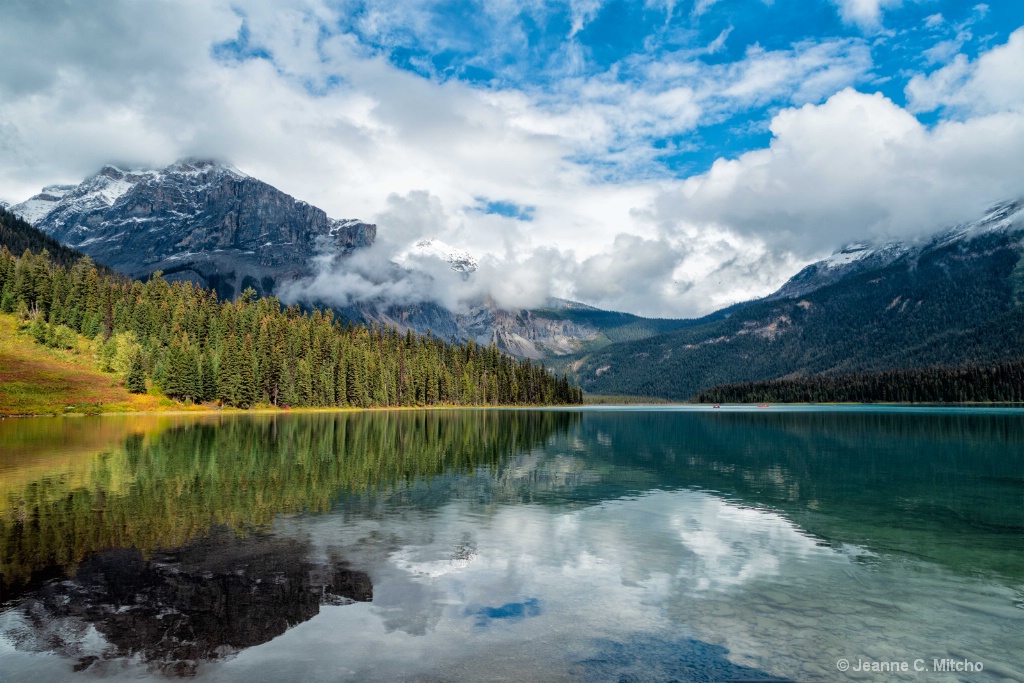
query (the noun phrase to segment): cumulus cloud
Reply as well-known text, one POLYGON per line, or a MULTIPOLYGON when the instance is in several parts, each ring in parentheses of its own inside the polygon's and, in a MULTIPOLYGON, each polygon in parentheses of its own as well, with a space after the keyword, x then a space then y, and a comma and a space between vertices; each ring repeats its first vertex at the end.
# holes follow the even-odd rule
POLYGON ((917 75, 911 79, 906 88, 910 111, 917 112, 933 111, 940 108, 950 109, 961 116, 982 115, 1004 112, 1024 112, 1024 53, 1024 28, 1012 32, 1007 43, 982 54, 972 62, 963 54, 957 54, 951 62, 927 75, 917 75))
POLYGON ((609 250, 588 258, 581 263, 578 275, 575 279, 575 292, 578 297, 602 305, 622 308, 632 311, 643 310, 649 314, 663 306, 666 295, 671 294, 672 276, 682 256, 681 249, 664 239, 646 239, 633 235, 621 234, 616 237, 609 250))
MULTIPOLYGON (((866 235, 911 235, 972 216, 985 202, 1021 194, 1021 95, 1022 31, 972 61, 959 55, 907 85, 907 109, 879 95, 859 93, 873 78, 872 46, 863 38, 823 38, 769 49, 754 43, 740 57, 728 58, 739 31, 628 56, 597 69, 579 43, 602 8, 596 0, 481 3, 472 24, 487 30, 485 44, 438 21, 436 0, 402 3, 337 0, 223 0, 139 3, 11 0, 0 5, 0 196, 20 201, 50 182, 77 182, 107 162, 157 167, 184 155, 217 156, 338 218, 360 218, 378 223, 379 244, 343 264, 325 256, 317 278, 295 286, 338 301, 434 299, 457 308, 475 296, 491 296, 511 306, 534 305, 550 294, 650 315, 689 316, 772 290, 809 259, 866 235), (707 172, 684 178, 664 160, 694 147, 706 125, 762 125, 770 118, 770 145, 715 162, 707 172), (481 267, 465 280, 442 262, 416 261, 413 276, 392 263, 410 243, 430 236, 474 253, 481 267), (516 70, 538 66, 517 57, 537 48, 523 26, 559 23, 543 78, 518 82, 516 70), (495 74, 485 87, 452 74, 473 65, 495 74), (476 51, 458 68, 428 58, 462 50, 476 51), (940 123, 924 126, 913 113, 941 111, 940 123), (390 51, 408 47, 410 66, 399 68, 390 51), (530 207, 528 212, 487 212, 482 206, 530 207)), ((877 27, 891 0, 836 0, 848 22, 877 27)), ((675 2, 646 3, 671 19, 675 2)), ((713 20, 717 6, 699 20, 713 20)))
POLYGON ((841 16, 844 21, 857 25, 865 29, 875 29, 881 25, 883 10, 900 6, 902 0, 833 0, 838 7, 841 16))
POLYGON ((770 126, 773 137, 770 147, 746 153, 733 160, 718 160, 708 172, 691 178, 659 198, 657 214, 664 223, 684 222, 720 225, 739 234, 763 239, 775 250, 810 256, 843 242, 866 237, 912 237, 936 230, 936 226, 974 217, 989 203, 1024 193, 1024 118, 1015 114, 999 113, 927 127, 902 108, 880 94, 868 95, 846 88, 822 104, 784 110, 775 115, 770 126))
MULTIPOLYGON (((474 305, 488 299, 503 308, 517 309, 543 306, 553 292, 565 289, 575 270, 573 257, 549 246, 520 250, 508 242, 503 254, 484 253, 473 272, 458 272, 442 255, 418 252, 411 248, 418 241, 458 232, 460 217, 448 214, 437 197, 420 190, 404 196, 392 195, 388 198, 388 208, 375 219, 391 228, 372 245, 343 257, 336 254, 323 254, 316 259, 313 276, 284 284, 279 293, 283 301, 313 301, 341 307, 365 305, 410 305, 433 301, 453 311, 465 313, 474 305)), ((506 218, 494 217, 498 221, 515 222, 506 218)))

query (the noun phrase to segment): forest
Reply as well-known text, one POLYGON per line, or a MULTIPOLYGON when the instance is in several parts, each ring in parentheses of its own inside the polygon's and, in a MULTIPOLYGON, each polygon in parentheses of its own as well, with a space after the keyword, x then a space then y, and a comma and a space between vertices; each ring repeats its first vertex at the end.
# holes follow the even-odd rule
POLYGON ((986 366, 934 367, 919 369, 906 369, 867 373, 852 373, 780 379, 766 381, 726 384, 700 392, 692 400, 696 403, 836 403, 859 402, 940 403, 988 402, 1011 403, 1024 402, 1024 360, 986 366))
MULTIPOLYGON (((123 375, 126 387, 135 394, 155 390, 182 402, 213 402, 244 409, 263 404, 281 407, 377 407, 457 405, 545 405, 582 403, 582 391, 564 377, 554 377, 542 363, 516 359, 500 352, 495 346, 449 343, 428 334, 400 333, 395 329, 344 324, 332 312, 283 306, 275 297, 259 298, 249 289, 233 302, 219 300, 214 292, 189 282, 169 282, 157 274, 144 284, 106 271, 84 256, 75 260, 62 250, 55 260, 44 238, 34 240, 43 250, 33 254, 30 242, 20 257, 0 246, 0 311, 18 314, 38 343, 56 347, 70 347, 80 334, 92 339, 95 356, 103 370, 123 375)), ((16 218, 20 235, 35 230, 16 218)), ((1 210, 6 236, 12 215, 1 210)))

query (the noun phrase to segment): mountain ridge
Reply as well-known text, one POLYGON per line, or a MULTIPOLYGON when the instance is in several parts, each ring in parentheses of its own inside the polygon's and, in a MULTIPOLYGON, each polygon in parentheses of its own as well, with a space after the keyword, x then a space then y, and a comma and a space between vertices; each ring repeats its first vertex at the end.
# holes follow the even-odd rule
POLYGON ((896 240, 880 242, 862 241, 850 243, 826 258, 806 266, 774 292, 764 298, 771 300, 800 296, 859 272, 885 267, 903 258, 912 258, 925 250, 971 238, 990 232, 1011 229, 1014 224, 1024 224, 1024 198, 995 203, 978 220, 959 223, 922 239, 907 242, 896 240))
MULTIPOLYGON (((49 185, 33 197, 9 208, 45 233, 128 276, 141 280, 160 270, 169 281, 186 280, 214 288, 220 298, 233 299, 249 286, 260 295, 276 294, 281 284, 295 282, 314 274, 314 259, 329 254, 334 267, 344 268, 346 256, 375 242, 377 226, 354 219, 333 219, 314 206, 291 197, 227 164, 195 158, 181 160, 162 169, 126 169, 110 164, 78 185, 49 185)), ((636 315, 616 318, 594 308, 589 315, 584 304, 572 304, 573 316, 551 316, 557 306, 545 306, 545 313, 503 308, 486 299, 474 303, 465 311, 451 311, 431 301, 401 306, 384 301, 367 301, 343 307, 315 299, 297 301, 303 305, 333 308, 352 322, 396 326, 400 331, 430 332, 449 341, 491 343, 518 356, 538 360, 574 353, 620 339, 626 326, 635 337, 673 328, 670 321, 645 322, 636 315)), ((431 237, 407 246, 392 265, 398 277, 411 259, 438 258, 464 278, 472 277, 479 264, 475 257, 462 249, 431 237)))
MULTIPOLYGON (((708 382, 752 381, 774 377, 766 367, 757 372, 729 373, 715 354, 740 340, 748 344, 747 357, 774 351, 765 349, 801 327, 810 307, 825 304, 795 301, 892 267, 914 270, 925 255, 1019 229, 1024 225, 1024 201, 998 203, 976 221, 962 223, 917 241, 855 242, 802 269, 774 292, 761 299, 741 303, 697 319, 653 319, 601 310, 574 302, 550 301, 535 309, 504 309, 485 297, 456 312, 431 301, 400 305, 385 301, 362 301, 339 307, 329 301, 301 300, 302 306, 329 306, 352 322, 391 326, 454 341, 493 345, 520 357, 547 361, 578 374, 585 387, 605 393, 683 397, 684 390, 709 388, 708 382), (705 380, 655 389, 651 383, 623 381, 622 372, 640 377, 665 359, 627 370, 621 360, 631 354, 645 358, 645 340, 653 339, 663 357, 704 354, 705 380)), ((159 269, 168 280, 189 280, 215 289, 221 298, 234 298, 249 286, 261 295, 274 294, 280 284, 311 276, 317 256, 330 255, 336 268, 345 268, 344 256, 374 243, 377 227, 354 219, 333 219, 314 206, 290 196, 224 163, 187 158, 163 169, 125 169, 109 165, 77 186, 53 185, 10 210, 33 218, 44 232, 133 278, 143 279, 159 269)), ((469 252, 435 239, 423 239, 406 247, 390 265, 396 278, 422 259, 439 259, 465 279, 473 277, 480 263, 469 252)), ((807 373, 862 369, 865 360, 789 363, 786 372, 807 373)), ((885 312, 890 305, 905 313, 909 299, 895 290, 891 301, 870 304, 885 312)), ((818 342, 844 349, 846 342, 820 334, 818 342)), ((874 280, 868 276, 859 286, 870 289, 874 280)), ((947 254, 945 269, 956 265, 947 254)), ((998 249, 1016 249, 1007 242, 998 249)), ((1019 290, 1024 293, 1023 270, 1019 290)))
POLYGON ((565 361, 587 392, 659 396, 681 400, 718 385, 807 376, 974 363, 996 363, 1024 356, 1024 201, 1001 202, 976 221, 959 224, 920 242, 863 253, 845 251, 803 269, 774 294, 746 304, 730 317, 638 341, 617 344, 565 361))
POLYGON ((162 169, 123 169, 109 164, 77 186, 53 185, 27 200, 11 207, 12 211, 56 239, 129 276, 140 280, 159 270, 170 280, 187 280, 212 287, 224 298, 233 298, 250 286, 263 296, 273 292, 276 282, 310 274, 312 257, 325 252, 344 254, 373 243, 377 227, 354 219, 331 219, 322 211, 228 165, 207 159, 183 159, 162 169))

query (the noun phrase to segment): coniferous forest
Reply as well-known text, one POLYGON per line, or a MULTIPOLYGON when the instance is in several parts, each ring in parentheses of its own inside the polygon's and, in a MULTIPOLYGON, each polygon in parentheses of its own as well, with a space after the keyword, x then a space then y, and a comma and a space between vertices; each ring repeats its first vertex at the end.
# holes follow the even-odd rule
POLYGON ((260 404, 294 407, 376 407, 452 405, 544 405, 581 403, 583 393, 566 379, 553 376, 542 364, 516 360, 492 346, 448 343, 428 335, 400 334, 396 329, 345 325, 329 311, 303 311, 297 306, 283 307, 276 298, 257 298, 251 289, 234 302, 219 301, 215 293, 189 282, 168 282, 157 274, 144 284, 101 270, 85 256, 72 263, 63 253, 57 262, 46 249, 34 254, 29 247, 17 258, 6 246, 0 247, 0 310, 30 320, 29 331, 39 343, 60 347, 73 342, 76 332, 90 338, 102 369, 122 374, 130 392, 145 393, 153 383, 168 397, 197 403, 214 401, 244 409, 260 404))
POLYGON ((726 384, 698 393, 692 401, 698 403, 800 403, 893 402, 907 403, 1024 402, 1024 359, 987 366, 937 367, 866 373, 855 373, 779 379, 768 381, 726 384))

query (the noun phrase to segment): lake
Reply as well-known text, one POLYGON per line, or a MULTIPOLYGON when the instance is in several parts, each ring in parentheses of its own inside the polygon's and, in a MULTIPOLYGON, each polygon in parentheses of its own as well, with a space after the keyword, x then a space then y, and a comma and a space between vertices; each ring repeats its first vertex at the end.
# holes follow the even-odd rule
POLYGON ((1006 408, 840 407, 707 408, 662 406, 552 410, 477 410, 17 419, 0 420, 0 680, 35 681, 188 677, 200 681, 834 681, 839 680, 1024 681, 1024 411, 1006 408))

